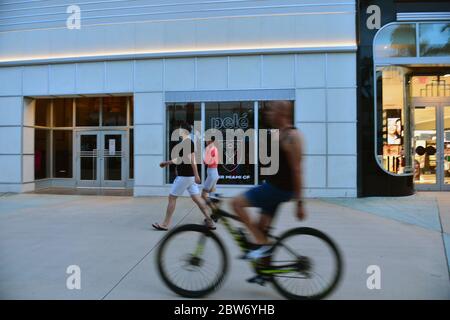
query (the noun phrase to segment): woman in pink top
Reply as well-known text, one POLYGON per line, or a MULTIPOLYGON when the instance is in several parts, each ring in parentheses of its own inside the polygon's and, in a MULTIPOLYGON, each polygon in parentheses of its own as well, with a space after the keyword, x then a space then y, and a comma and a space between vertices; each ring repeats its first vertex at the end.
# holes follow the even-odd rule
POLYGON ((217 170, 219 159, 218 150, 215 144, 215 138, 213 135, 207 142, 206 140, 207 146, 205 150, 204 161, 207 167, 207 177, 204 183, 202 193, 202 197, 206 200, 210 192, 215 191, 215 186, 219 178, 218 169, 217 170))

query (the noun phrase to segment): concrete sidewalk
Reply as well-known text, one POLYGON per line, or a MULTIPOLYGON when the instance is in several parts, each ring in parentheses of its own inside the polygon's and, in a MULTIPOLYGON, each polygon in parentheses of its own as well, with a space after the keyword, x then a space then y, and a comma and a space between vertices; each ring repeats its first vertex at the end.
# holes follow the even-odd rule
MULTIPOLYGON (((160 280, 155 267, 155 249, 164 233, 152 231, 151 222, 160 221, 165 211, 166 199, 158 197, 150 198, 22 194, 14 195, 0 195, 0 298, 7 299, 179 299, 160 280), (78 265, 81 269, 81 290, 67 290, 66 285, 67 277, 66 270, 69 265, 78 265)), ((308 219, 304 222, 295 221, 291 204, 283 206, 277 220, 275 232, 280 232, 290 227, 304 225, 317 228, 329 234, 338 244, 344 256, 345 273, 341 284, 329 299, 450 299, 450 283, 444 240, 449 248, 450 202, 446 194, 432 193, 424 193, 406 198, 384 198, 307 200, 308 219), (378 265, 381 269, 381 290, 369 290, 365 284, 369 275, 365 272, 369 265, 378 265)), ((224 285, 208 299, 281 299, 271 286, 263 287, 246 283, 245 279, 252 275, 246 262, 232 258, 239 256, 238 249, 220 226, 217 231, 229 250, 230 269, 224 285)), ((199 223, 203 220, 199 211, 188 198, 180 198, 175 215, 174 224, 199 223)))

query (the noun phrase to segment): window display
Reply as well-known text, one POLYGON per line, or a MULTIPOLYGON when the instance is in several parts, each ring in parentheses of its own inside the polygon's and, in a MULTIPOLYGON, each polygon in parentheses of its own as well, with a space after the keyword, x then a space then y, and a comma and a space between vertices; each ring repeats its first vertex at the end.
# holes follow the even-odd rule
MULTIPOLYGON (((219 175, 218 185, 253 185, 257 183, 261 184, 267 177, 261 174, 262 168, 271 169, 273 157, 271 147, 272 138, 271 131, 264 118, 265 102, 245 101, 235 102, 178 103, 167 104, 167 158, 178 141, 169 141, 172 132, 184 123, 188 123, 193 129, 191 135, 195 145, 198 158, 199 172, 206 167, 202 163, 201 155, 206 145, 200 145, 213 135, 219 154, 219 162, 217 167, 219 175), (256 130, 266 130, 265 135, 256 135, 256 130), (264 153, 264 158, 268 163, 261 162, 260 152, 264 153)), ((166 183, 172 183, 175 177, 174 168, 168 168, 166 179, 166 183)), ((203 170, 204 174, 203 183, 207 177, 207 170, 203 170)))
POLYGON ((222 145, 222 159, 222 163, 218 165, 219 179, 218 184, 230 184, 234 185, 247 184, 254 184, 255 180, 254 171, 254 165, 250 160, 252 152, 254 152, 254 102, 220 102, 216 103, 205 103, 205 130, 212 129, 216 129, 222 133, 223 140, 215 142, 222 145), (227 133, 227 129, 240 129, 247 134, 233 137, 227 133))
POLYGON ((377 99, 378 121, 377 152, 380 163, 385 170, 394 174, 411 174, 413 171, 410 128, 412 124, 411 117, 411 111, 406 107, 408 103, 405 99, 404 92, 408 90, 406 83, 406 77, 408 69, 400 67, 391 66, 387 67, 382 67, 377 69, 377 99))

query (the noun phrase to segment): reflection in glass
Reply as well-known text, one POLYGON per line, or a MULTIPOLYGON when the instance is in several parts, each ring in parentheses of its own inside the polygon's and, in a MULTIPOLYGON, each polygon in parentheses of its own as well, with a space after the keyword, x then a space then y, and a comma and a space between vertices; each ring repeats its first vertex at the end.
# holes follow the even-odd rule
POLYGON ((100 98, 80 98, 76 100, 76 126, 99 126, 100 98))
POLYGON ((85 134, 80 136, 80 180, 97 180, 97 135, 94 134, 90 135, 85 134))
POLYGON ((103 126, 126 126, 127 116, 127 97, 104 97, 103 100, 102 109, 103 126))
POLYGON ((50 130, 42 129, 35 129, 34 140, 34 155, 35 179, 42 179, 50 177, 50 130))
POLYGON ((254 164, 250 164, 251 154, 254 149, 254 131, 250 138, 247 134, 240 140, 236 138, 232 140, 227 140, 226 133, 226 129, 241 129, 245 132, 249 129, 254 129, 254 119, 253 102, 225 102, 223 103, 206 103, 205 110, 205 130, 213 128, 221 131, 223 136, 223 141, 216 140, 217 145, 222 143, 223 156, 222 154, 223 163, 218 166, 219 177, 218 185, 223 184, 240 185, 254 184, 255 180, 254 173, 254 164), (243 144, 244 150, 241 159, 238 159, 238 144, 243 144))
POLYGON ((374 53, 376 58, 399 57, 416 57, 416 41, 415 24, 396 24, 387 26, 378 33, 374 43, 374 53))
POLYGON ((414 145, 415 150, 414 163, 414 182, 417 184, 436 184, 437 157, 436 132, 436 108, 427 106, 428 107, 416 107, 414 111, 415 124, 414 135, 415 144, 414 145))
POLYGON ((420 56, 450 56, 450 23, 423 23, 419 25, 419 36, 420 52, 420 56))
POLYGON ((104 180, 114 180, 118 181, 122 180, 122 135, 118 134, 108 134, 104 136, 104 180))
POLYGON ((73 99, 63 98, 58 99, 53 99, 53 117, 54 127, 73 127, 73 99))
MULTIPOLYGON (((168 141, 166 158, 169 159, 173 148, 179 141, 171 141, 172 132, 184 124, 187 124, 193 128, 195 120, 201 122, 201 114, 200 103, 176 103, 176 104, 167 104, 167 129, 166 136, 168 141)), ((166 179, 167 183, 172 183, 176 176, 176 166, 171 165, 167 171, 166 169, 167 175, 166 179)), ((200 143, 200 133, 197 129, 190 133, 196 148, 201 148, 200 143)), ((199 160, 197 168, 200 175, 201 169, 201 163, 199 160)))
POLYGON ((37 126, 41 126, 48 127, 51 125, 50 122, 51 101, 53 100, 49 99, 38 99, 36 100, 35 101, 35 125, 37 126))
POLYGON ((72 153, 72 131, 66 130, 54 130, 53 133, 53 176, 56 178, 72 178, 72 160, 73 162, 72 153))
POLYGON ((449 185, 450 185, 450 106, 445 106, 444 109, 444 184, 449 185))

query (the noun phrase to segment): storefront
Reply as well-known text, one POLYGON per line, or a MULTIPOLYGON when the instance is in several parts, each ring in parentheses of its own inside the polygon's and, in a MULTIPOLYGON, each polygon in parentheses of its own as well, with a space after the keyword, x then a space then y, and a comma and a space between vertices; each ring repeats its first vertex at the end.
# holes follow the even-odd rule
POLYGON ((34 109, 34 126, 29 126, 34 132, 34 163, 35 189, 53 186, 66 187, 125 188, 132 186, 133 172, 133 102, 132 97, 122 96, 100 97, 48 98, 38 98, 30 100, 27 108, 34 109))
POLYGON ((360 1, 360 44, 358 58, 359 67, 358 78, 358 130, 359 134, 358 151, 358 172, 359 186, 358 191, 359 196, 384 195, 410 195, 416 190, 450 191, 450 20, 448 1, 404 1, 360 1))
MULTIPOLYGON (((36 12, 30 2, 0 4, 3 19, 0 23, 0 192, 25 192, 50 187, 93 188, 132 188, 135 196, 150 195, 166 195, 174 178, 173 170, 162 170, 158 163, 168 158, 173 144, 169 135, 181 122, 202 123, 192 135, 198 138, 198 148, 204 148, 204 130, 254 129, 243 141, 245 146, 244 159, 257 158, 260 150, 256 133, 260 129, 269 129, 262 111, 267 100, 291 100, 295 106, 293 113, 294 125, 300 128, 306 141, 304 169, 305 175, 305 194, 309 197, 353 197, 357 195, 356 113, 356 3, 352 1, 291 1, 287 3, 269 0, 259 1, 219 1, 190 2, 180 5, 176 0, 140 5, 125 1, 121 6, 107 2, 81 2, 81 29, 66 27, 68 16, 62 1, 36 12)), ((226 194, 234 194, 264 181, 261 170, 267 163, 257 162, 240 164, 224 164, 219 167, 220 178, 218 191, 226 194)), ((205 180, 205 167, 200 163, 199 168, 205 180)))

